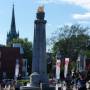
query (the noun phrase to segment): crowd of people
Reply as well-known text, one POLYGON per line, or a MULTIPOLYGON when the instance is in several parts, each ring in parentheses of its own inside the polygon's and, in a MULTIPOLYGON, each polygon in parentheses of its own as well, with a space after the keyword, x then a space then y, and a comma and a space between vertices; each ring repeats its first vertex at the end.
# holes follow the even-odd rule
POLYGON ((71 75, 68 75, 66 79, 65 79, 67 87, 72 86, 70 85, 75 86, 77 86, 75 87, 79 89, 77 90, 87 90, 86 84, 88 80, 86 74, 86 72, 76 72, 78 73, 73 73, 72 77, 71 75))
POLYGON ((13 81, 9 81, 3 80, 2 82, 1 80, 0 86, 0 90, 20 90, 19 87, 16 86, 18 86, 16 81, 12 80, 13 81))
MULTIPOLYGON (((72 86, 77 86, 75 87, 79 89, 77 90, 87 90, 86 85, 86 84, 88 80, 86 76, 86 73, 84 72, 74 72, 73 75, 71 73, 66 75, 68 76, 62 80, 65 81, 67 89, 68 88, 70 88, 72 86)), ((4 80, 3 79, 0 83, 0 90, 20 90, 20 86, 22 85, 19 85, 16 81, 12 80, 9 81, 8 79, 8 81, 4 80)), ((90 88, 90 87, 89 86, 89 88, 90 88)))
MULTIPOLYGON (((70 88, 68 90, 71 88, 72 89, 74 87, 78 89, 76 90, 87 90, 87 85, 89 89, 90 90, 90 82, 87 81, 90 81, 90 79, 87 75, 87 72, 85 71, 80 71, 82 72, 76 71, 77 72, 74 71, 72 75, 72 72, 70 72, 68 73, 66 78, 65 79, 63 73, 59 74, 61 75, 59 80, 57 80, 52 77, 53 78, 49 80, 50 85, 51 84, 56 83, 54 82, 59 83, 61 83, 62 87, 63 85, 67 87, 65 88, 70 88), (55 80, 56 80, 56 81, 55 82, 55 80)), ((54 84, 54 85, 55 85, 56 84, 54 84)))
POLYGON ((0 90, 15 90, 15 87, 11 85, 7 85, 9 86, 5 85, 4 87, 0 85, 0 90))

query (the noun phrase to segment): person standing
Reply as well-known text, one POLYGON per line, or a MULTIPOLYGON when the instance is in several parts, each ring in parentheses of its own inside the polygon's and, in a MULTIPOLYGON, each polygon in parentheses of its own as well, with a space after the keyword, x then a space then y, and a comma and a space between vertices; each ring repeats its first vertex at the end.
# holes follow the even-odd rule
POLYGON ((81 72, 79 75, 79 79, 77 83, 78 87, 78 90, 87 90, 86 87, 86 81, 83 75, 82 74, 81 72))

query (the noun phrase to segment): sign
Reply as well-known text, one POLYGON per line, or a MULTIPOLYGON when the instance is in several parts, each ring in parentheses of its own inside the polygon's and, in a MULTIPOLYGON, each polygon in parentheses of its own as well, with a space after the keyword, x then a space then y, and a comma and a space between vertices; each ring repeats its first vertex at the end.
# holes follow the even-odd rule
POLYGON ((19 74, 19 60, 17 58, 16 62, 15 73, 15 80, 18 76, 19 74))
POLYGON ((68 70, 69 58, 65 58, 65 62, 64 69, 64 76, 66 79, 68 71, 68 70))
POLYGON ((57 60, 56 63, 56 78, 57 80, 60 79, 60 70, 61 60, 57 60))

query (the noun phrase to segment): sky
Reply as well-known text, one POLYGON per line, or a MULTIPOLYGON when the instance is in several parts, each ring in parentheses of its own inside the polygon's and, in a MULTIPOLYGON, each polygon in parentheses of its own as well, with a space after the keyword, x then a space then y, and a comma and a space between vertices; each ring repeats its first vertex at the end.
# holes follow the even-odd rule
POLYGON ((78 23, 86 26, 90 26, 90 0, 0 0, 0 44, 6 44, 7 32, 9 32, 11 23, 12 11, 13 3, 14 3, 16 24, 16 29, 18 33, 19 30, 20 38, 28 38, 29 41, 33 41, 34 22, 34 21, 36 18, 36 14, 38 6, 44 5, 45 11, 45 20, 47 20, 46 29, 46 37, 49 38, 53 35, 51 34, 58 30, 59 27, 63 25, 69 25, 78 23))

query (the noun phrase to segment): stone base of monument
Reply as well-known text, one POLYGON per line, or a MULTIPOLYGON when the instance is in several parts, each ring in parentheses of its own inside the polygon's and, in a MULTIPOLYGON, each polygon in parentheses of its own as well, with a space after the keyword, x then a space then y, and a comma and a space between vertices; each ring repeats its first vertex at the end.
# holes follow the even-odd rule
MULTIPOLYGON (((24 86, 19 88, 21 89, 19 90, 56 90, 56 88, 54 87, 42 87, 44 88, 36 87, 28 87, 24 86)), ((60 86, 58 89, 59 90, 61 90, 60 86)))
MULTIPOLYGON (((35 72, 30 75, 30 79, 31 83, 27 86, 22 86, 21 85, 20 90, 56 90, 56 87, 54 86, 50 86, 49 83, 40 83, 40 74, 39 74, 36 72, 35 72)), ((58 88, 58 90, 61 90, 61 88, 58 88)))
POLYGON ((56 89, 56 86, 55 85, 51 85, 43 83, 40 85, 40 88, 41 90, 61 90, 61 87, 58 87, 58 89, 56 89))
MULTIPOLYGON (((47 84, 41 84, 40 87, 32 86, 28 87, 30 86, 24 86, 20 87, 20 90, 56 90, 56 86, 50 86, 47 84)), ((60 88, 59 86, 57 90, 61 90, 61 86, 60 88)))
POLYGON ((30 86, 33 87, 34 86, 39 87, 40 81, 40 74, 36 73, 38 72, 33 72, 30 76, 30 83, 31 81, 30 86))
POLYGON ((42 83, 40 85, 40 89, 43 90, 55 90, 55 87, 54 86, 52 87, 48 85, 50 84, 42 83))
MULTIPOLYGON (((41 88, 42 87, 31 87, 24 86, 20 87, 20 90, 55 90, 55 87, 45 87, 45 86, 41 88)), ((59 88, 59 90, 60 90, 60 89, 59 88)))
POLYGON ((32 87, 26 86, 22 86, 21 85, 20 90, 41 90, 40 87, 32 87))

